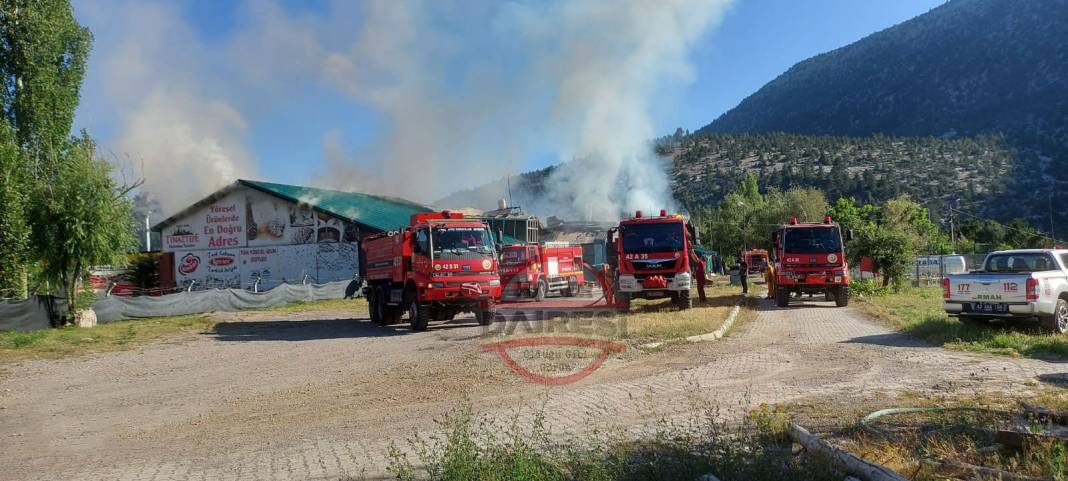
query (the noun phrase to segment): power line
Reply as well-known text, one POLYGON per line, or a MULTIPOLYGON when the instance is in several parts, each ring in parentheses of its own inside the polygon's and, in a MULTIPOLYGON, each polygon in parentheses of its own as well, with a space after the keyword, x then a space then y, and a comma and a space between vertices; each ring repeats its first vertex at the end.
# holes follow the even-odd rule
POLYGON ((1032 233, 1021 229, 1016 228, 993 219, 985 218, 981 217, 950 207, 950 212, 955 212, 960 214, 977 220, 994 222, 1004 228, 1013 231, 1024 234, 1032 234, 1034 233, 1045 239, 1051 240, 1054 245, 1058 244, 1058 239, 1050 235, 1048 235, 1036 227, 1032 233))

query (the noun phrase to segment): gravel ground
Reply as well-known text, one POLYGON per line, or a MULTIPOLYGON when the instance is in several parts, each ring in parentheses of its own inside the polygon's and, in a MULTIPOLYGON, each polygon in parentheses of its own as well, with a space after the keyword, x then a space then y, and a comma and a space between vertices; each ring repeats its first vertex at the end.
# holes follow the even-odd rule
POLYGON ((1061 363, 956 352, 932 347, 892 331, 856 310, 818 301, 781 310, 765 300, 725 338, 717 342, 680 346, 654 353, 629 352, 609 358, 602 368, 578 383, 553 387, 533 384, 517 377, 491 352, 481 352, 481 329, 467 317, 414 334, 402 326, 382 327, 340 311, 332 315, 272 314, 231 314, 213 331, 131 350, 62 361, 32 361, 9 367, 0 382, 0 478, 45 480, 336 479, 362 473, 373 479, 382 475, 388 442, 433 430, 435 419, 467 399, 477 412, 500 417, 529 417, 533 406, 540 406, 553 433, 578 432, 592 425, 639 429, 649 423, 649 408, 668 415, 683 413, 695 395, 711 401, 735 418, 754 404, 809 400, 842 404, 873 393, 906 390, 945 394, 1035 389, 1037 376, 1065 372, 1061 363))

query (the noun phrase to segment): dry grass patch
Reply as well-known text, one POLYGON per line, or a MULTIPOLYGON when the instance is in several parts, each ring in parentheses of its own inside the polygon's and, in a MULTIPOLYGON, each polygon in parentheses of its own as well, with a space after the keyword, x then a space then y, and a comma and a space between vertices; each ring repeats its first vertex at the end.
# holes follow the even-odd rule
POLYGON ((91 328, 68 327, 27 332, 0 332, 0 363, 9 363, 29 359, 53 359, 84 355, 100 352, 127 350, 147 342, 172 337, 180 333, 207 330, 216 323, 210 315, 188 315, 181 316, 111 322, 91 328))
POLYGON ((256 310, 262 312, 285 313, 310 312, 322 311, 339 312, 351 311, 355 314, 365 314, 368 312, 367 303, 365 299, 361 297, 354 299, 336 299, 313 301, 306 302, 300 301, 286 304, 279 306, 256 310))
POLYGON ((825 402, 811 406, 797 405, 785 408, 805 424, 818 427, 819 435, 832 443, 869 461, 881 464, 910 479, 920 481, 990 479, 1022 479, 1061 480, 1068 479, 1065 467, 1068 426, 1061 425, 1065 419, 1034 414, 1033 408, 1060 414, 1068 404, 1065 390, 1048 388, 1025 396, 1007 396, 999 393, 960 397, 928 396, 915 393, 903 393, 888 401, 886 396, 874 397, 831 408, 825 402), (864 416, 885 408, 921 408, 918 412, 888 413, 870 420, 865 427, 859 422, 864 416), (979 476, 975 467, 987 470, 979 476))
POLYGON ((632 302, 630 314, 623 317, 626 323, 625 337, 641 342, 663 341, 708 333, 719 328, 741 296, 739 288, 728 286, 711 286, 706 288, 707 302, 701 303, 697 298, 696 289, 691 294, 694 300, 692 309, 680 310, 674 307, 670 299, 662 300, 636 300, 632 302))
MULTIPOLYGON (((216 325, 218 316, 212 313, 119 321, 101 324, 91 328, 68 327, 27 332, 0 331, 0 365, 30 359, 53 359, 79 356, 101 352, 127 350, 149 342, 171 339, 185 333, 208 331, 216 325)), ((339 312, 351 312, 358 315, 367 312, 367 303, 363 298, 351 300, 342 299, 292 303, 271 308, 241 311, 233 314, 239 317, 251 317, 266 313, 302 313, 311 316, 319 312, 335 315, 339 312)))

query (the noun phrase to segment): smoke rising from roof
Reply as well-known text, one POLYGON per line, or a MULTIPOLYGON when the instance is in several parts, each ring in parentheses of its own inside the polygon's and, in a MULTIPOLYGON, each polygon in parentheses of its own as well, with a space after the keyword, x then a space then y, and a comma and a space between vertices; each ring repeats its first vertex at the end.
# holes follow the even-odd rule
POLYGON ((239 9, 242 20, 227 37, 205 43, 168 4, 126 0, 88 3, 75 10, 97 34, 97 56, 89 66, 102 65, 106 87, 100 87, 120 119, 115 133, 100 140, 107 145, 145 163, 146 187, 172 211, 240 177, 258 174, 248 143, 248 125, 271 103, 308 84, 342 93, 357 107, 375 111, 380 126, 370 143, 350 148, 341 128, 323 132, 321 146, 324 169, 314 178, 321 186, 401 196, 424 202, 519 171, 534 151, 565 162, 550 177, 548 194, 533 210, 541 214, 610 219, 627 210, 669 207, 671 200, 665 171, 648 143, 658 134, 649 116, 654 100, 693 79, 687 56, 691 45, 721 17, 730 0, 665 0, 509 2, 399 1, 333 2, 324 11, 295 14, 269 0, 249 0, 239 9), (126 16, 118 29, 106 19, 118 12, 126 16), (99 32, 104 24, 114 31, 99 32))

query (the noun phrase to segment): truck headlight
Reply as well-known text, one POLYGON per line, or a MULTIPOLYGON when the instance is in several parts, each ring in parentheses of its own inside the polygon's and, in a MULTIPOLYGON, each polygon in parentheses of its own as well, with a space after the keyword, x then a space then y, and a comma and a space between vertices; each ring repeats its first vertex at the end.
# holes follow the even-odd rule
POLYGON ((441 282, 430 282, 432 283, 428 283, 427 287, 430 288, 444 288, 445 284, 441 282))
POLYGON ((494 280, 490 280, 488 284, 492 287, 499 286, 500 284, 500 280, 498 279, 492 279, 494 280))

